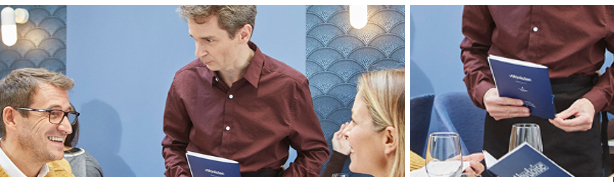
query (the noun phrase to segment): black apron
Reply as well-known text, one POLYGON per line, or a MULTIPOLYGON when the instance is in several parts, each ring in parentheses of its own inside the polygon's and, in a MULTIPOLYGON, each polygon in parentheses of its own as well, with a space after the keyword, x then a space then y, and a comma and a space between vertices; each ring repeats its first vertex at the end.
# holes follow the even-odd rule
MULTIPOLYGON (((604 162, 602 155, 604 149, 601 144, 601 135, 599 118, 599 111, 596 111, 591 129, 583 132, 567 132, 554 126, 546 119, 534 116, 517 118, 504 119, 497 121, 487 113, 485 120, 484 139, 483 148, 498 159, 508 152, 511 129, 513 124, 518 123, 536 123, 540 126, 543 144, 543 153, 566 170, 575 176, 603 176, 603 170, 604 164, 610 164, 604 162)), ((552 88, 554 96, 554 103, 557 113, 567 109, 574 102, 588 92, 596 82, 599 76, 577 76, 560 79, 551 79, 552 88)))

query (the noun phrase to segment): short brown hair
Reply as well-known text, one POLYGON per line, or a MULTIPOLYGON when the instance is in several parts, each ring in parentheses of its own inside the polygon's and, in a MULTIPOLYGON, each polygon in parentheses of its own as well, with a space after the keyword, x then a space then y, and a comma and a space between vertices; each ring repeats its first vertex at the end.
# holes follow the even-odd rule
MULTIPOLYGON (((74 81, 62 74, 50 71, 43 68, 22 68, 14 70, 0 81, 0 108, 4 109, 6 106, 19 107, 29 107, 33 102, 32 97, 36 94, 39 83, 46 83, 69 91, 74 85, 74 81)), ((0 136, 6 136, 6 130, 3 121, 0 125, 0 136)), ((23 110, 19 110, 20 114, 28 117, 28 112, 23 110)), ((0 117, 2 117, 3 112, 0 112, 0 117)))
POLYGON ((180 16, 188 19, 193 21, 198 24, 202 24, 205 23, 204 19, 212 15, 216 15, 218 18, 218 23, 220 27, 228 32, 230 38, 233 39, 236 32, 238 30, 246 24, 251 25, 253 33, 255 22, 255 18, 257 13, 257 9, 255 5, 183 5, 178 8, 177 11, 180 15, 180 16))

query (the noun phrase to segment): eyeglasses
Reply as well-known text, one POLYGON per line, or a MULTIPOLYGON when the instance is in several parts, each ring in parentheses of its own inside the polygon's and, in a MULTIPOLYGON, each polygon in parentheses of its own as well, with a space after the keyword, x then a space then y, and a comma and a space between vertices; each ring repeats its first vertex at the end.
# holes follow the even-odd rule
POLYGON ((80 113, 73 111, 52 110, 48 110, 36 109, 28 108, 12 107, 15 109, 30 111, 45 112, 49 113, 49 122, 53 124, 61 124, 61 121, 62 123, 64 117, 66 117, 71 125, 77 120, 80 113))

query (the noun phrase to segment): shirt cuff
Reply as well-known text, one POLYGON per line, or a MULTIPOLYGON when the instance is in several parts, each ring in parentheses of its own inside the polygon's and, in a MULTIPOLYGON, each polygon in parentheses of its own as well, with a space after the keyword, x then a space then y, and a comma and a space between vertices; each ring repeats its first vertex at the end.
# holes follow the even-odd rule
POLYGON ((582 97, 585 98, 589 100, 593 105, 595 110, 595 113, 599 112, 602 110, 603 110, 607 103, 606 103, 608 99, 601 93, 600 94, 598 90, 591 90, 582 97))
POLYGON ((323 173, 322 174, 323 177, 329 177, 333 175, 331 174, 337 173, 341 173, 343 169, 345 163, 348 157, 348 156, 333 150, 333 152, 330 157, 330 159, 326 165, 326 167, 323 173))
POLYGON ((331 160, 336 159, 338 159, 335 161, 342 161, 344 164, 347 159, 349 155, 346 155, 337 151, 333 150, 333 153, 331 157, 331 160))
POLYGON ((496 87, 493 83, 485 82, 487 81, 483 81, 474 87, 474 88, 471 96, 475 105, 480 108, 485 109, 485 107, 483 101, 484 96, 487 91, 492 88, 496 88, 496 87))

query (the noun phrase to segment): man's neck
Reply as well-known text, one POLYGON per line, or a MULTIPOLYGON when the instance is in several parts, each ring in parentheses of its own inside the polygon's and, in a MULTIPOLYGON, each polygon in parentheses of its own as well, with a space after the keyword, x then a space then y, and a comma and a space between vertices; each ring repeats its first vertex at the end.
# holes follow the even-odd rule
POLYGON ((29 177, 36 177, 45 163, 46 162, 39 162, 33 161, 36 159, 31 156, 26 156, 29 155, 23 151, 20 147, 13 145, 13 143, 4 140, 0 142, 0 148, 19 170, 24 174, 29 177))
POLYGON ((255 52, 246 44, 246 45, 241 47, 242 50, 239 51, 239 55, 235 61, 233 62, 235 63, 230 69, 224 70, 219 70, 218 72, 223 81, 230 87, 232 87, 232 84, 240 79, 245 73, 251 62, 251 61, 255 54, 255 52))

